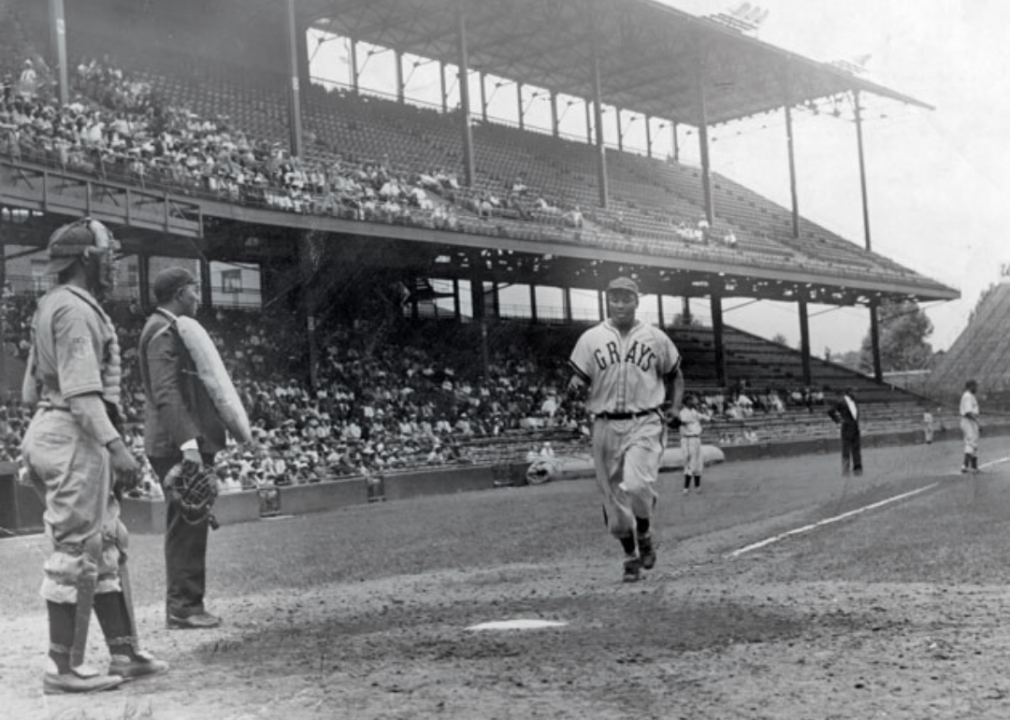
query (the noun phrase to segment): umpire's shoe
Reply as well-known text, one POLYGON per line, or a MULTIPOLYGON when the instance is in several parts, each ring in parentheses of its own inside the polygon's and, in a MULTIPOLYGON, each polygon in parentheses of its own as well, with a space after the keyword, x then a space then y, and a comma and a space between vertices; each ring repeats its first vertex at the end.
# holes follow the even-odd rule
POLYGON ((638 536, 638 545, 642 568, 646 570, 650 570, 654 568, 656 563, 657 558, 654 545, 652 539, 651 534, 643 534, 638 536))
POLYGON ((118 687, 124 682, 124 678, 118 675, 104 675, 89 666, 83 665, 71 669, 66 673, 59 673, 56 663, 50 659, 43 680, 43 694, 93 693, 108 690, 118 687))
POLYGON ((222 622, 221 618, 206 612, 202 612, 191 615, 185 616, 178 616, 170 614, 167 617, 167 625, 168 629, 211 629, 220 626, 222 622))
POLYGON ((630 556, 625 559, 623 568, 623 582, 628 583, 637 582, 641 576, 642 561, 636 556, 630 556))
POLYGON ((132 659, 126 655, 116 654, 112 656, 109 668, 109 676, 117 675, 125 679, 133 679, 162 673, 168 670, 169 666, 167 662, 156 659, 152 654, 145 651, 136 651, 132 659))

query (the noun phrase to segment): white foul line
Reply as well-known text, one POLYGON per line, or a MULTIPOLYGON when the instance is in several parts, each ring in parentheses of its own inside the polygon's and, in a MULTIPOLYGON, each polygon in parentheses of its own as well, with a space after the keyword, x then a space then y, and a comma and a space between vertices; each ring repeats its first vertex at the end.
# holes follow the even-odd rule
MULTIPOLYGON (((935 482, 927 486, 908 492, 859 508, 804 526, 797 528, 749 545, 726 554, 725 558, 735 558, 750 552, 770 545, 789 537, 805 533, 826 525, 834 523, 855 515, 881 507, 891 503, 911 497, 936 487, 940 482, 935 482)), ((1005 456, 982 464, 980 467, 984 468, 1010 461, 1010 456, 1005 456)), ((955 471, 954 475, 961 474, 955 471)))
POLYGON ((939 483, 935 482, 924 487, 888 498, 881 501, 846 512, 839 515, 797 528, 749 545, 727 554, 726 558, 735 558, 754 550, 762 548, 792 536, 802 534, 823 526, 834 523, 855 515, 881 507, 891 503, 911 497, 936 487, 939 483))

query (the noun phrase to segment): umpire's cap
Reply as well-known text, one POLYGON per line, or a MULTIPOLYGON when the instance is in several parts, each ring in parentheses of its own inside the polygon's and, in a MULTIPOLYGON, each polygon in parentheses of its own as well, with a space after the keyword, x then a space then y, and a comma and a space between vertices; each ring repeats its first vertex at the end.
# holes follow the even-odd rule
POLYGON ((176 267, 163 268, 155 277, 153 281, 153 289, 156 301, 161 304, 170 301, 180 289, 188 285, 198 285, 199 281, 192 272, 182 267, 176 267))
POLYGON ((51 235, 48 244, 48 251, 49 261, 46 268, 46 274, 58 274, 70 266, 87 251, 87 249, 96 245, 95 235, 90 228, 88 222, 75 221, 59 228, 51 235))
POLYGON ((629 277, 621 276, 611 281, 607 288, 607 292, 618 290, 622 290, 632 292, 637 296, 639 293, 639 288, 636 282, 629 277))

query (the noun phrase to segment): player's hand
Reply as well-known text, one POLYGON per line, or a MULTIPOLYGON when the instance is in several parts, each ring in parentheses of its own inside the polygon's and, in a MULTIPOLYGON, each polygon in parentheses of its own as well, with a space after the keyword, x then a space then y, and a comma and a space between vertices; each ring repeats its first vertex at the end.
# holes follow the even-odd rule
POLYGON ((141 471, 140 465, 135 457, 128 449, 122 439, 118 439, 109 444, 110 457, 114 478, 114 483, 117 489, 128 490, 135 488, 139 484, 141 471))

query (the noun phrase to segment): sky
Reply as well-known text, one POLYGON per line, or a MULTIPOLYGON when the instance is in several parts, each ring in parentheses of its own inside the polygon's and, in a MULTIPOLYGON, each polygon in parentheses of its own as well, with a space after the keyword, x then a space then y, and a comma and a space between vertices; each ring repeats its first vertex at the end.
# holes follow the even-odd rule
MULTIPOLYGON (((1006 198, 1010 197, 1010 48, 1003 37, 1010 26, 1010 4, 993 0, 759 0, 758 5, 770 12, 755 36, 764 41, 823 62, 869 55, 865 77, 935 107, 931 111, 872 97, 865 102, 864 131, 872 249, 960 291, 962 300, 925 306, 935 329, 929 340, 935 349, 947 349, 963 329, 981 291, 1000 278, 1000 264, 1010 260, 1003 234, 1006 198)), ((864 242, 855 125, 848 120, 796 110, 794 117, 800 213, 861 246, 864 242)), ((780 112, 716 127, 710 133, 712 167, 788 208, 790 204, 784 117, 780 112)), ((869 328, 866 309, 810 306, 811 348, 816 355, 857 350, 869 328)), ((795 305, 769 302, 725 301, 726 322, 770 338, 781 333, 794 346, 798 345, 799 327, 795 305)), ((436 104, 441 96, 436 64, 407 56, 407 95, 436 104)), ((359 51, 362 85, 392 91, 392 53, 359 51)), ((488 83, 489 115, 516 122, 518 117, 515 85, 493 79, 488 83)), ((326 65, 334 78, 347 81, 346 47, 339 41, 315 46, 314 76, 326 65)), ((524 122, 549 124, 547 96, 527 87, 524 96, 524 122)), ((562 132, 585 138, 584 106, 561 99, 562 132)), ((664 0, 698 16, 732 9, 738 1, 664 0)), ((625 147, 645 147, 643 118, 624 117, 625 147)), ((681 130, 681 162, 698 164, 697 137, 681 130)), ((663 156, 672 148, 672 137, 654 124, 655 152, 663 156)), ((617 136, 613 112, 604 117, 605 136, 617 136)), ((515 298, 503 297, 503 303, 526 301, 526 291, 517 289, 515 298)), ((694 300, 693 311, 706 318, 706 302, 694 300)), ((450 106, 458 100, 458 87, 450 77, 450 106)), ((480 97, 475 78, 471 78, 471 99, 480 97)), ((584 302, 591 305, 596 301, 587 293, 584 302)))

